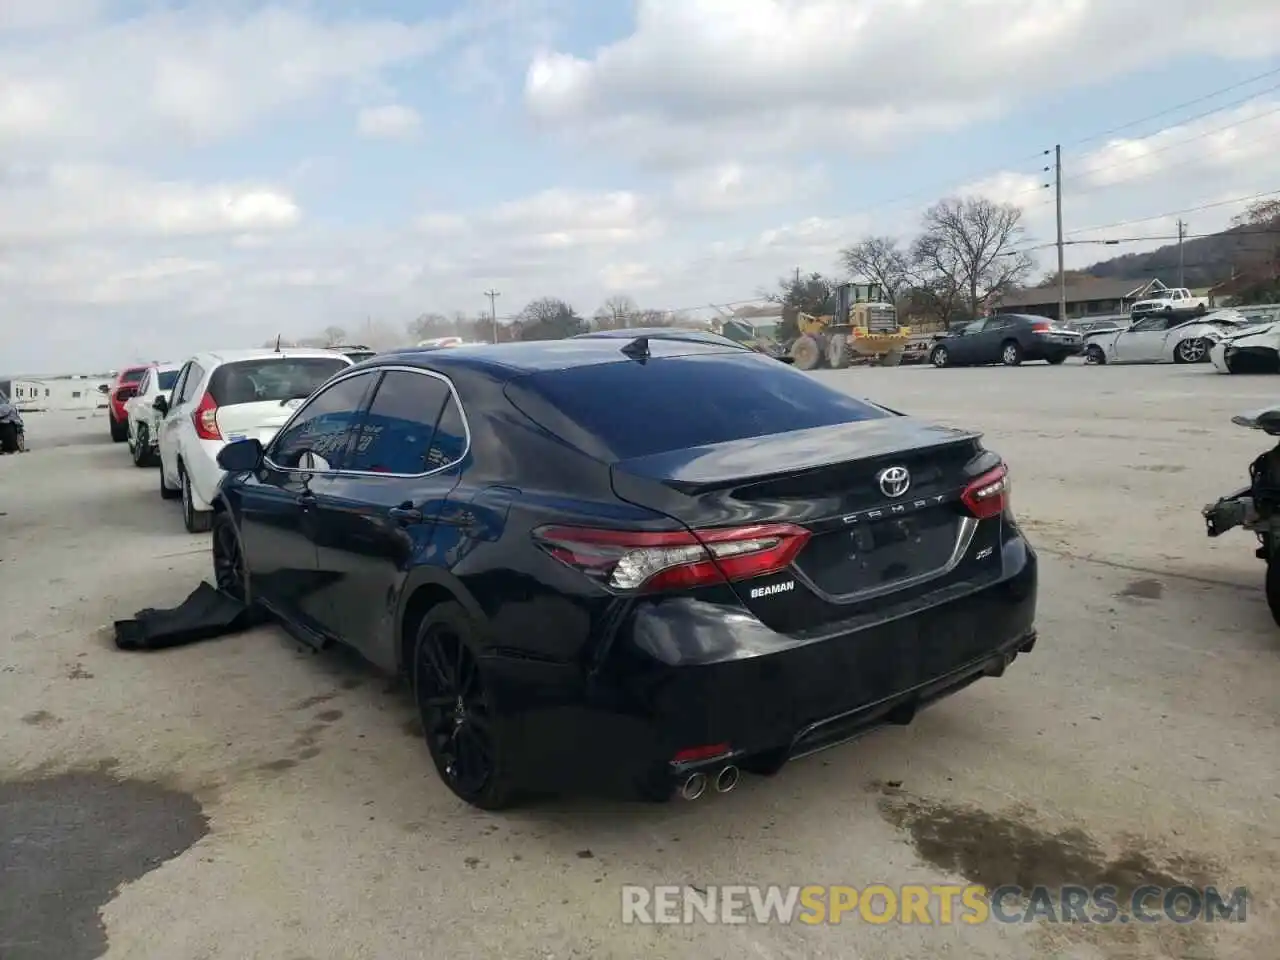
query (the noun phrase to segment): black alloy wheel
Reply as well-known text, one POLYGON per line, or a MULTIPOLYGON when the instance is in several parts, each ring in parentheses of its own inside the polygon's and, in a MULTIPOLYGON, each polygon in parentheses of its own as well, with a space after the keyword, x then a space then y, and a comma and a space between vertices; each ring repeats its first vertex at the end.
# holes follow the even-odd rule
POLYGON ((414 695, 425 739, 439 775, 452 792, 467 803, 488 811, 510 806, 514 795, 503 771, 502 752, 498 726, 476 653, 468 638, 473 632, 471 617, 458 604, 444 604, 430 611, 419 626, 410 669, 414 695))

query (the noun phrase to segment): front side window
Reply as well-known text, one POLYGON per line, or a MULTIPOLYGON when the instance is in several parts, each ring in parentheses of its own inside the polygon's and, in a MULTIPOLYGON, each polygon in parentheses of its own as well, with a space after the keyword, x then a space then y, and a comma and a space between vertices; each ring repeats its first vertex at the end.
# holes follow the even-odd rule
POLYGON ((172 390, 177 381, 180 371, 178 370, 173 370, 158 374, 157 384, 159 392, 167 392, 172 390))
POLYGON ((371 372, 338 381, 315 395, 274 439, 267 452, 267 458, 279 468, 294 469, 304 465, 304 456, 307 469, 339 469, 344 462, 346 450, 366 395, 377 373, 371 372))
POLYGON ((346 468, 364 472, 410 475, 421 474, 435 468, 431 462, 436 425, 446 403, 452 396, 446 381, 428 374, 392 369, 385 374, 370 405, 346 468))

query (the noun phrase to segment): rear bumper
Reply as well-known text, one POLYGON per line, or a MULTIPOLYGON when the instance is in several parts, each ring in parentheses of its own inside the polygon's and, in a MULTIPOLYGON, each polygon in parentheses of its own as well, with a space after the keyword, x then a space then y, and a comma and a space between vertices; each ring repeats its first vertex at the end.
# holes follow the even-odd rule
POLYGON ((1084 349, 1084 340, 1071 343, 1049 341, 1036 339, 1025 352, 1026 359, 1042 359, 1046 360, 1051 358, 1076 356, 1082 353, 1084 349))
POLYGON ((487 661, 511 740, 515 779, 532 789, 664 798, 695 770, 713 773, 728 763, 759 772, 773 772, 789 760, 840 743, 883 725, 909 722, 916 711, 986 676, 999 676, 1017 655, 1033 647, 1038 572, 1035 553, 1020 535, 1005 540, 999 576, 982 586, 959 584, 909 611, 893 611, 874 622, 827 636, 798 638, 776 634, 745 612, 693 601, 664 602, 637 609, 606 664, 587 677, 575 678, 569 669, 493 657, 487 661), (673 763, 681 750, 724 744, 726 749, 695 763, 673 763))

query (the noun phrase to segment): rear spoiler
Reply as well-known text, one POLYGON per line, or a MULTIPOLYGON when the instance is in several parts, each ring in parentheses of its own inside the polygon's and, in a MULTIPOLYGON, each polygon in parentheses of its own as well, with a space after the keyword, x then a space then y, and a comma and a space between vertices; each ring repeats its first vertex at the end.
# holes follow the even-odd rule
POLYGON ((855 460, 881 457, 932 447, 972 443, 983 434, 946 427, 903 416, 892 416, 832 426, 826 426, 657 454, 621 461, 612 467, 615 487, 627 477, 660 483, 690 493, 722 487, 759 482, 855 460))

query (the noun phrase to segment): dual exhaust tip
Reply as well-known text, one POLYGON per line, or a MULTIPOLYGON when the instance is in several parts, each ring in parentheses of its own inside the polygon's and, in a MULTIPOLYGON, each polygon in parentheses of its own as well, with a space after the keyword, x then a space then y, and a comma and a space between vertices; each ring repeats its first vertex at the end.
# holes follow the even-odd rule
POLYGON ((691 801, 700 798, 706 791, 708 785, 713 783, 716 792, 723 793, 728 793, 737 786, 740 775, 739 768, 731 764, 720 769, 712 782, 705 772, 694 772, 682 783, 679 789, 679 794, 683 799, 691 801))

